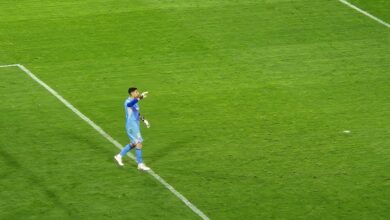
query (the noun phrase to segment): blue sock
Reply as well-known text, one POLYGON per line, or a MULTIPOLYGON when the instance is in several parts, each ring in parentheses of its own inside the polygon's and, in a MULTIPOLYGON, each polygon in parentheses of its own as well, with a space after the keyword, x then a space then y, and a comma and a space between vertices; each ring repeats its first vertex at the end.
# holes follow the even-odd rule
POLYGON ((126 145, 121 151, 120 154, 122 157, 126 155, 132 148, 130 144, 126 145))
POLYGON ((142 163, 142 150, 138 148, 136 148, 136 157, 138 165, 140 163, 142 163))

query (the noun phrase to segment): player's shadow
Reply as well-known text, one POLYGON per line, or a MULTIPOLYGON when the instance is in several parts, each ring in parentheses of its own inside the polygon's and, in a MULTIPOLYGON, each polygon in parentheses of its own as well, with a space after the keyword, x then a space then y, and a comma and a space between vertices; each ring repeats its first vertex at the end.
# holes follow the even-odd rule
MULTIPOLYGON (((66 206, 60 199, 56 193, 48 188, 43 182, 40 177, 36 176, 33 172, 26 167, 22 166, 13 156, 4 150, 5 149, 0 148, 0 158, 5 162, 7 166, 16 170, 15 172, 19 172, 23 174, 23 176, 26 180, 26 182, 29 186, 30 187, 35 187, 39 189, 54 205, 57 208, 59 208, 64 211, 67 215, 67 216, 71 216, 71 210, 69 210, 66 206)), ((6 177, 10 176, 12 175, 7 174, 6 177)), ((3 189, 1 190, 5 190, 7 189, 3 189)), ((2 178, 4 177, 3 175, 2 178)))

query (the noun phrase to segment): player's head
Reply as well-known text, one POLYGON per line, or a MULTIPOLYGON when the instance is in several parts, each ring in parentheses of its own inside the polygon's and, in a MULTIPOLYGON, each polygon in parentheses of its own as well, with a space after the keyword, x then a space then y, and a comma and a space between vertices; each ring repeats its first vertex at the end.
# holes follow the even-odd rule
POLYGON ((128 90, 129 95, 134 98, 140 97, 139 96, 139 92, 137 88, 135 87, 130 87, 128 90))

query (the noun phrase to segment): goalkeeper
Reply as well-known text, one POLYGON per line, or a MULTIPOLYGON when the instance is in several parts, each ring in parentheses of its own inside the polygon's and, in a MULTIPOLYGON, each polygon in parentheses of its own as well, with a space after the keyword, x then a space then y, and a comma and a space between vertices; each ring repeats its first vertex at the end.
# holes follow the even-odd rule
POLYGON ((142 120, 149 129, 150 126, 148 121, 141 116, 139 112, 140 108, 138 102, 147 96, 148 92, 143 92, 141 95, 136 87, 132 87, 128 89, 128 91, 130 97, 125 101, 124 105, 126 117, 126 129, 128 136, 131 142, 124 147, 119 154, 114 157, 117 162, 121 166, 123 166, 122 157, 126 155, 131 149, 135 148, 135 152, 139 170, 147 171, 151 169, 145 165, 142 160, 142 144, 143 140, 140 131, 140 120, 142 120))

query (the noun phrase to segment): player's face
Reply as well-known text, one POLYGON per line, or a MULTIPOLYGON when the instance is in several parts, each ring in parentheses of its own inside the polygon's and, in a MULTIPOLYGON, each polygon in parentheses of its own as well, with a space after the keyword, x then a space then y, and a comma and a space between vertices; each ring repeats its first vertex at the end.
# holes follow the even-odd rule
POLYGON ((140 97, 138 96, 140 95, 138 90, 136 90, 132 92, 131 95, 132 97, 136 98, 140 97))

